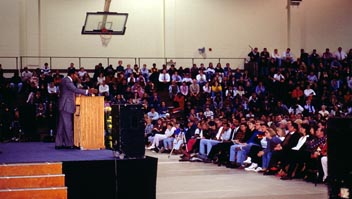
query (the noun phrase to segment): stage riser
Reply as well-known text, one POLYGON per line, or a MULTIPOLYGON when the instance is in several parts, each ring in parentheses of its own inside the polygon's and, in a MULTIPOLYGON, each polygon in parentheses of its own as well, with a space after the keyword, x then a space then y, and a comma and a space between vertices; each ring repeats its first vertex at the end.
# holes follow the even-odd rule
POLYGON ((63 187, 62 188, 50 189, 41 189, 43 190, 38 189, 30 190, 29 189, 25 190, 17 190, 13 189, 9 190, 0 190, 0 198, 5 199, 67 199, 67 189, 63 187))
POLYGON ((56 187, 64 187, 65 185, 64 179, 65 179, 64 175, 48 175, 44 176, 26 176, 6 177, 0 177, 0 189, 6 189, 25 188, 35 188, 56 187))
POLYGON ((65 177, 62 173, 62 163, 29 163, 27 164, 6 164, 0 165, 0 199, 31 199, 35 198, 56 199, 67 199, 67 189, 65 186, 65 177))
POLYGON ((38 164, 6 164, 0 165, 0 176, 24 176, 39 175, 58 174, 62 174, 62 164, 60 163, 42 163, 38 164))

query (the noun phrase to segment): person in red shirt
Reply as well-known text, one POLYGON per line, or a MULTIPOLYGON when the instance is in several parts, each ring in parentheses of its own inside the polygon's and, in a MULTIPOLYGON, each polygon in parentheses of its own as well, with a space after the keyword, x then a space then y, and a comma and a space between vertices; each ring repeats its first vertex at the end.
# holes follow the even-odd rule
POLYGON ((299 87, 301 86, 296 86, 295 90, 294 88, 291 94, 292 100, 294 100, 295 103, 299 103, 302 102, 303 92, 303 90, 299 87))

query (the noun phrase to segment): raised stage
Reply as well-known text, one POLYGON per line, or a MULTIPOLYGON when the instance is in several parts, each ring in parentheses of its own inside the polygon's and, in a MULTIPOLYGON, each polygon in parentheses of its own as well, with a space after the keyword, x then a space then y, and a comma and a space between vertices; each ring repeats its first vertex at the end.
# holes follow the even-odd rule
POLYGON ((0 143, 0 165, 9 165, 23 163, 43 163, 47 164, 54 163, 62 163, 62 173, 65 177, 65 185, 67 188, 67 198, 71 199, 86 198, 149 198, 155 198, 156 194, 157 158, 149 157, 134 159, 118 159, 113 156, 113 151, 109 150, 75 150, 69 149, 55 150, 54 143, 36 142, 23 142, 17 143, 12 142, 8 143, 0 143))

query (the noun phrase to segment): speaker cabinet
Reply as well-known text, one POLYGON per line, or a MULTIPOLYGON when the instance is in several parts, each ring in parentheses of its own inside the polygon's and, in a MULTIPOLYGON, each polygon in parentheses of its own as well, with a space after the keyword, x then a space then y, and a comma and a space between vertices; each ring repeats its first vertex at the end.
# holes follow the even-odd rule
POLYGON ((352 151, 351 145, 352 141, 352 118, 330 118, 328 121, 327 133, 328 153, 328 166, 329 186, 330 198, 338 198, 344 191, 348 190, 351 195, 352 181, 352 164, 350 160, 349 161, 352 151))
POLYGON ((156 199, 156 193, 157 163, 158 162, 157 158, 149 157, 147 156, 142 159, 126 159, 122 160, 118 159, 112 160, 101 160, 79 161, 63 161, 63 172, 65 175, 65 184, 68 188, 68 199, 82 199, 86 198, 93 199, 156 199))
POLYGON ((144 121, 144 113, 142 105, 129 105, 112 105, 112 135, 114 146, 114 150, 124 154, 128 158, 139 158, 144 157, 145 153, 144 136, 144 130, 145 126, 144 121))

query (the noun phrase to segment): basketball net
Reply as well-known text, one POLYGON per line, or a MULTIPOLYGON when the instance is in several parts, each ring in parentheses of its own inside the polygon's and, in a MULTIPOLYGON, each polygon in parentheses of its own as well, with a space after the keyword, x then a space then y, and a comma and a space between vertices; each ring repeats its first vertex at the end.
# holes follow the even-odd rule
POLYGON ((106 47, 107 47, 112 37, 111 31, 110 33, 106 28, 102 28, 101 31, 102 34, 100 34, 101 41, 103 46, 106 47))

